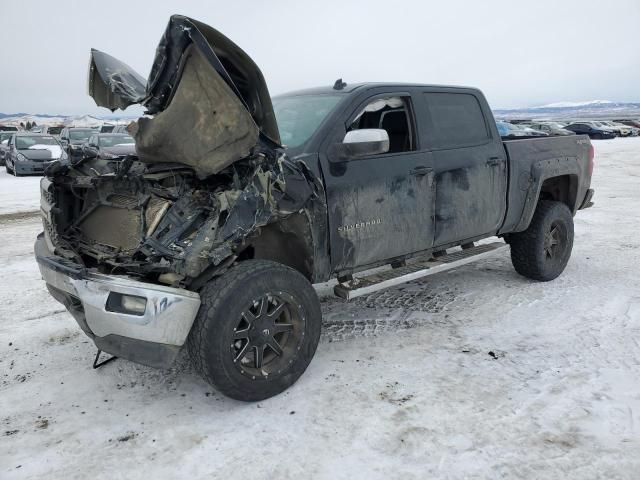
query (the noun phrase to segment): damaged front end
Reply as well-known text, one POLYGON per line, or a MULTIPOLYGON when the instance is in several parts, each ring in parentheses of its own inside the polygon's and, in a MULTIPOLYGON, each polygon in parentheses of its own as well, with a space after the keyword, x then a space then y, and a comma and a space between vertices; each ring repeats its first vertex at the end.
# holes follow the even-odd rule
POLYGON ((244 52, 214 29, 186 17, 173 16, 159 45, 149 79, 145 87, 143 78, 121 62, 99 51, 92 50, 89 80, 89 89, 97 104, 114 110, 137 103, 146 107, 148 115, 131 124, 128 129, 135 138, 137 155, 115 160, 93 159, 59 162, 50 166, 42 183, 42 209, 47 247, 58 256, 101 273, 125 275, 147 281, 193 289, 213 276, 218 275, 238 257, 262 227, 305 209, 309 202, 320 193, 321 184, 302 163, 292 163, 281 149, 271 101, 260 70, 244 52))

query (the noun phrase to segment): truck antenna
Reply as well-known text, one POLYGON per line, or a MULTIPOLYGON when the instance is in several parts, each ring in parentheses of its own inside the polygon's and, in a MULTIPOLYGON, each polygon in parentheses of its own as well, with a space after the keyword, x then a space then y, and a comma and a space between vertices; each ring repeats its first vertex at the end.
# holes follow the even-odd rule
POLYGON ((347 83, 342 81, 342 78, 340 78, 336 80, 333 86, 333 89, 336 90, 342 90, 347 84, 347 83))

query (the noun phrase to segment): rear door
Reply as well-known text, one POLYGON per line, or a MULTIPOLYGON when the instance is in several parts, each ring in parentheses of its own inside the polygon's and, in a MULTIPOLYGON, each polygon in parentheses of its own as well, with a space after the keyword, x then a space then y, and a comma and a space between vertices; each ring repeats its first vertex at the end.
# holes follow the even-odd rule
POLYGON ((506 153, 495 127, 489 124, 494 121, 485 117, 482 106, 487 104, 479 91, 471 89, 424 89, 420 103, 425 115, 425 121, 421 123, 421 138, 427 142, 433 154, 435 173, 435 224, 434 247, 496 233, 503 220, 506 207, 507 167, 506 153))
POLYGON ((433 158, 418 142, 413 102, 410 93, 376 92, 354 102, 330 140, 333 144, 341 142, 348 130, 363 128, 381 128, 387 130, 390 138, 390 152, 357 158, 344 162, 339 162, 337 156, 329 147, 326 156, 321 160, 328 204, 332 267, 335 272, 373 264, 430 248, 433 242, 433 158))

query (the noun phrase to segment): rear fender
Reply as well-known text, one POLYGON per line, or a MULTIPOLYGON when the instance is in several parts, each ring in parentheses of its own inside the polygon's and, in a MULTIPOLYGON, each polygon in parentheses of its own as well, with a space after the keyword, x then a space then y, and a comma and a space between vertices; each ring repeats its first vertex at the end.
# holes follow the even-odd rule
POLYGON ((577 199, 578 181, 581 171, 577 157, 562 157, 537 162, 532 166, 526 198, 520 220, 513 231, 518 232, 526 230, 530 223, 541 195, 550 195, 550 199, 561 201, 567 204, 573 214, 579 206, 575 203, 577 199), (553 196, 551 186, 561 190, 553 196), (562 189, 559 185, 566 185, 566 191, 562 189))

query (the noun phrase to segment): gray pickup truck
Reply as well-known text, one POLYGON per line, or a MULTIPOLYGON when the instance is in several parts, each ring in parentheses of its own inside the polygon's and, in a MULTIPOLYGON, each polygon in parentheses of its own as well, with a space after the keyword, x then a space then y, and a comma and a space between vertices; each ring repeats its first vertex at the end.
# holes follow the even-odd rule
POLYGON ((320 306, 313 284, 336 278, 335 294, 345 299, 459 266, 509 247, 515 271, 536 281, 554 280, 566 267, 573 245, 573 214, 592 204, 593 149, 587 136, 502 141, 484 96, 478 89, 414 84, 345 84, 300 91, 271 98, 260 70, 242 50, 213 28, 183 16, 173 16, 160 42, 148 81, 114 57, 92 50, 88 89, 97 104, 113 110, 142 103, 149 114, 128 126, 136 142, 137 155, 113 159, 71 158, 51 164, 41 185, 44 232, 37 239, 34 252, 51 296, 63 303, 100 351, 155 367, 168 367, 184 346, 204 378, 229 397, 252 402, 272 396, 291 386, 306 369, 318 345, 322 322, 320 306), (504 240, 475 243, 496 236, 504 240))

